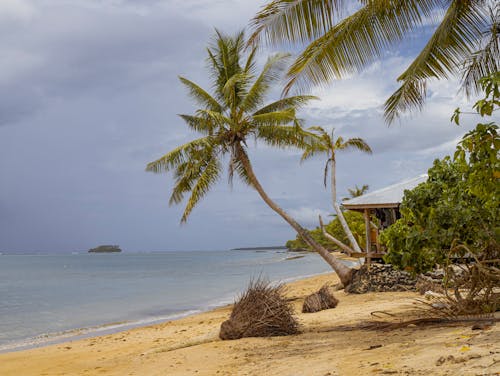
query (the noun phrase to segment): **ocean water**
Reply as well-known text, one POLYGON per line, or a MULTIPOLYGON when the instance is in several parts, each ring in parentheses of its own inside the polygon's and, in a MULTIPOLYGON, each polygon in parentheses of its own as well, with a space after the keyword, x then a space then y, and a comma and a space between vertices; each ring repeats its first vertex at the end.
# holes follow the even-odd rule
POLYGON ((0 351, 8 351, 51 343, 66 338, 93 335, 177 318, 233 302, 235 298, 247 285, 250 279, 262 276, 272 281, 287 281, 332 270, 317 254, 307 253, 301 258, 286 260, 295 255, 270 249, 261 251, 200 251, 100 254, 46 254, 26 255, 6 254, 0 255, 0 351))

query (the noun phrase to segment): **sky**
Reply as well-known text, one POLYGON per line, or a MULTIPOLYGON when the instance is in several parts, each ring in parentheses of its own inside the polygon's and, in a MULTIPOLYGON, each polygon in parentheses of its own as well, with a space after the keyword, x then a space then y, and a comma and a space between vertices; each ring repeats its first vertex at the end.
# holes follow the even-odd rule
MULTIPOLYGON (((179 225, 183 206, 169 207, 168 200, 172 185, 172 176, 144 172, 145 164, 194 137, 176 114, 193 112, 195 108, 177 77, 182 75, 205 87, 210 87, 205 68, 206 48, 215 27, 226 33, 233 33, 245 27, 265 1, 229 0, 1 0, 0 6, 0 251, 70 251, 85 250, 100 244, 118 244, 126 251, 185 250, 214 250, 248 246, 282 245, 295 235, 286 223, 266 206, 254 190, 236 182, 231 189, 224 177, 193 212, 187 224, 179 225)), ((451 124, 449 119, 455 107, 470 108, 471 101, 457 93, 457 81, 432 82, 424 111, 407 116, 389 128, 383 121, 383 102, 397 87, 396 79, 430 35, 432 24, 391 51, 360 74, 311 91, 320 98, 298 114, 309 125, 334 126, 338 135, 364 138, 375 152, 370 156, 348 151, 337 156, 339 197, 347 196, 347 188, 367 184, 373 190, 426 172, 434 160, 452 152, 461 136, 473 127, 477 119, 465 117, 460 127, 451 124)), ((256 173, 269 195, 301 223, 312 228, 317 225, 317 215, 331 213, 330 194, 322 185, 324 159, 318 158, 299 164, 300 152, 275 150, 263 145, 252 145, 250 152, 256 173)))

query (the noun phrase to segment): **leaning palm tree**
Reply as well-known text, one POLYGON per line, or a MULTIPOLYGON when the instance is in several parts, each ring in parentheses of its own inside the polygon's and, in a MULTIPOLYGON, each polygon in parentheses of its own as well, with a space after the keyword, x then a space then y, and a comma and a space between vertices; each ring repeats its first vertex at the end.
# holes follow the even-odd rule
POLYGON ((146 170, 158 173, 173 170, 175 181, 169 204, 179 204, 187 193, 190 193, 181 221, 185 222, 193 209, 221 177, 224 161, 229 160, 228 171, 230 182, 235 174, 245 183, 256 190, 267 205, 288 222, 303 239, 327 261, 346 286, 350 281, 352 270, 342 263, 321 246, 314 241, 310 234, 271 199, 264 190, 256 176, 248 154, 247 141, 251 139, 260 140, 274 147, 283 148, 295 147, 304 149, 312 135, 302 129, 300 120, 296 116, 296 110, 314 98, 310 96, 290 96, 265 105, 265 97, 274 82, 278 80, 285 67, 286 56, 281 54, 270 57, 260 73, 256 73, 256 48, 252 49, 243 60, 245 45, 243 32, 233 37, 228 37, 216 31, 216 37, 213 44, 208 48, 208 66, 213 86, 213 94, 210 94, 192 81, 181 77, 181 81, 187 88, 191 97, 202 107, 192 115, 180 115, 190 129, 203 134, 201 137, 176 148, 155 161, 148 164, 146 170))
POLYGON ((312 141, 305 146, 301 162, 318 154, 324 154, 327 158, 324 171, 324 185, 327 186, 327 175, 330 168, 331 188, 331 194, 332 204, 336 212, 340 222, 353 248, 357 252, 362 252, 350 229, 337 202, 336 181, 336 153, 343 150, 352 149, 357 149, 366 153, 373 153, 370 147, 362 138, 351 138, 347 140, 340 136, 335 138, 333 128, 330 134, 321 127, 316 126, 308 128, 316 135, 312 141))
POLYGON ((463 86, 468 94, 479 91, 479 79, 500 69, 500 2, 493 0, 360 0, 352 13, 348 14, 346 10, 356 3, 351 0, 273 0, 254 17, 252 24, 254 32, 250 40, 257 41, 262 39, 272 44, 308 44, 288 71, 288 82, 285 93, 295 84, 304 87, 323 84, 334 79, 341 79, 366 67, 382 56, 387 49, 413 34, 431 21, 437 23, 437 27, 425 46, 406 70, 397 78, 402 86, 385 102, 385 116, 388 123, 392 122, 404 112, 415 108, 422 109, 426 95, 426 83, 433 78, 442 79, 454 75, 461 75, 463 86))

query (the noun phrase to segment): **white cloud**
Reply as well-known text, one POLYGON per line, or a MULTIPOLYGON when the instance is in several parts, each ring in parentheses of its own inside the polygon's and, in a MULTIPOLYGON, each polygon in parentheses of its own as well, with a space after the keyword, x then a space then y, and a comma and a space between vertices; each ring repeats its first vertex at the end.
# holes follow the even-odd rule
POLYGON ((313 101, 308 108, 308 113, 315 117, 322 117, 334 120, 351 115, 356 116, 356 112, 369 110, 374 111, 380 111, 389 94, 396 87, 395 77, 406 68, 410 61, 410 58, 403 58, 399 56, 393 56, 384 61, 383 63, 377 62, 368 67, 362 74, 350 77, 342 80, 333 82, 326 88, 317 88, 313 89, 313 94, 320 97, 321 101, 313 101))
POLYGON ((319 214, 324 218, 328 218, 328 217, 331 212, 328 212, 322 209, 302 206, 298 208, 289 210, 290 215, 300 223, 305 226, 310 227, 315 227, 319 225, 319 214))

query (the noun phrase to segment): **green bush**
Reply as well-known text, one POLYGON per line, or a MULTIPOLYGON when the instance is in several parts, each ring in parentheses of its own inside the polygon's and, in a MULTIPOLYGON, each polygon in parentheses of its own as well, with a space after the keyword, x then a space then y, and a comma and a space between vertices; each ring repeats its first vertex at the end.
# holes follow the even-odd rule
MULTIPOLYGON (((436 160, 428 172, 428 180, 410 191, 406 191, 400 208, 403 217, 381 234, 381 242, 387 247, 388 253, 384 260, 399 267, 418 273, 427 271, 435 265, 446 263, 451 254, 458 256, 474 256, 478 258, 493 260, 500 258, 498 243, 500 231, 499 219, 500 209, 500 165, 499 158, 500 142, 497 125, 493 123, 478 124, 474 130, 467 133, 459 143, 453 157, 448 156, 440 160, 436 160)), ((494 108, 500 106, 499 97, 500 76, 497 74, 484 80, 483 84, 486 94, 486 98, 476 103, 475 108, 480 115, 490 115, 494 108)), ((459 109, 452 118, 458 121, 459 109)))

